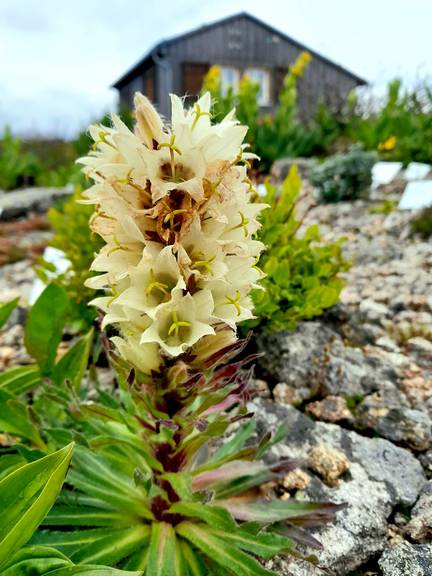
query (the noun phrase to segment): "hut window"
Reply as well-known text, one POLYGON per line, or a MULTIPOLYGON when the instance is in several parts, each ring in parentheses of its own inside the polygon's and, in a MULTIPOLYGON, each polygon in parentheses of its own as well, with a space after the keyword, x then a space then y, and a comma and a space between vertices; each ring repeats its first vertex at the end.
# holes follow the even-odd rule
POLYGON ((268 71, 264 69, 260 68, 247 68, 244 73, 254 82, 259 84, 260 88, 258 95, 258 102, 260 106, 267 106, 271 105, 270 88, 270 76, 268 71))
POLYGON ((240 74, 238 69, 232 67, 220 66, 221 80, 221 84, 222 94, 226 95, 230 87, 234 93, 237 92, 239 82, 240 74))

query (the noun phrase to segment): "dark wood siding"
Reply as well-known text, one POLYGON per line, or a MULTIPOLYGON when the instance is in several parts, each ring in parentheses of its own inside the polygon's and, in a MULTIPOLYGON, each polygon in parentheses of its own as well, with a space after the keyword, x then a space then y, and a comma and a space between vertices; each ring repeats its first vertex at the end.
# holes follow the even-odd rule
POLYGON ((199 94, 202 87, 204 77, 208 70, 210 66, 206 63, 194 63, 186 62, 182 64, 183 72, 183 78, 182 93, 188 96, 193 96, 199 94))
POLYGON ((155 67, 153 66, 145 71, 143 77, 143 82, 144 94, 153 102, 155 102, 157 98, 155 86, 155 67))
MULTIPOLYGON (((286 71, 299 55, 303 48, 247 15, 241 15, 187 34, 163 46, 163 53, 161 62, 155 65, 157 77, 155 84, 157 88, 155 97, 158 101, 160 111, 164 114, 169 114, 169 103, 168 92, 172 91, 180 95, 187 94, 198 94, 201 87, 202 78, 210 65, 223 65, 236 67, 242 72, 248 67, 260 67, 269 70, 273 104, 277 103, 277 97, 286 71)), ((299 105, 302 116, 310 117, 321 100, 333 107, 339 105, 349 91, 358 84, 356 78, 325 59, 314 55, 312 61, 304 77, 299 83, 299 105)), ((284 22, 280 21, 280 27, 284 29, 284 22)))
MULTIPOLYGON (((282 85, 283 78, 290 64, 294 62, 301 52, 300 48, 248 18, 242 15, 237 19, 221 23, 217 26, 199 31, 180 39, 170 47, 168 57, 173 67, 173 89, 178 93, 197 94, 202 86, 198 79, 209 66, 214 64, 235 66, 241 71, 252 66, 270 69, 273 105, 277 103, 277 96, 282 85)), ((356 84, 355 80, 341 70, 324 60, 313 58, 305 75, 299 83, 299 107, 302 116, 310 116, 321 99, 331 106, 337 105, 356 84)))

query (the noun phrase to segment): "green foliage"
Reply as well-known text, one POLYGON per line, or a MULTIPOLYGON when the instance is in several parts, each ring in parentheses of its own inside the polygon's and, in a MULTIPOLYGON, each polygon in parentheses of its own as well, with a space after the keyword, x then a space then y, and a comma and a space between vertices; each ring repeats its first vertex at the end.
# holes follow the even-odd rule
POLYGON ((422 209, 418 215, 410 222, 411 232, 412 235, 418 235, 425 240, 429 239, 432 235, 432 206, 422 209))
POLYGON ((66 556, 55 549, 41 546, 28 546, 19 551, 12 559, 8 561, 1 572, 2 576, 73 576, 77 575, 88 576, 142 576, 142 571, 125 571, 98 565, 76 565, 66 556))
POLYGON ((12 313, 18 304, 19 300, 19 297, 10 301, 0 304, 0 328, 1 328, 5 325, 9 318, 12 313))
POLYGON ((296 207, 301 189, 301 181, 298 175, 297 166, 293 167, 279 190, 267 181, 267 192, 264 201, 271 207, 263 212, 261 220, 262 226, 257 237, 268 247, 260 258, 259 265, 266 275, 262 283, 264 290, 257 290, 252 293, 257 319, 246 323, 246 327, 259 326, 270 331, 295 328, 298 321, 315 317, 338 302, 340 293, 344 283, 338 275, 350 267, 342 255, 343 238, 333 243, 322 244, 318 226, 313 224, 307 228, 302 236, 297 233, 302 221, 297 218, 296 207))
POLYGON ((28 351, 36 360, 40 368, 43 375, 50 375, 53 369, 58 346, 62 338, 63 331, 66 321, 68 309, 68 299, 65 290, 59 286, 51 284, 43 292, 30 311, 25 328, 25 344, 28 351))
POLYGON ((383 103, 379 106, 374 98, 356 102, 347 122, 346 133, 353 141, 362 144, 367 150, 379 150, 382 156, 390 160, 401 161, 405 164, 414 161, 430 163, 432 158, 432 90, 429 84, 425 82, 412 89, 404 89, 401 80, 395 79, 389 83, 386 97, 383 103))
POLYGON ((2 520, 0 528, 0 568, 10 559, 11 555, 18 551, 31 537, 33 533, 54 503, 61 488, 72 454, 73 444, 19 468, 9 474, 0 481, 0 508, 2 512, 2 520))
POLYGON ((200 369, 173 365, 168 374, 154 374, 151 380, 144 380, 120 360, 114 358, 119 386, 102 390, 81 379, 88 363, 91 334, 78 341, 62 359, 53 363, 65 306, 61 288, 53 285, 48 287, 33 307, 26 330, 26 341, 47 376, 44 380, 35 366, 11 369, 0 377, 0 400, 21 411, 10 414, 1 407, 0 431, 6 432, 15 424, 15 441, 0 458, 0 503, 2 510, 2 525, 0 529, 0 562, 3 576, 35 575, 70 576, 77 574, 100 576, 178 576, 213 575, 272 576, 253 556, 268 558, 281 553, 298 553, 294 540, 319 546, 312 537, 302 532, 301 526, 331 519, 340 506, 291 501, 274 504, 239 497, 266 482, 275 481, 297 466, 297 462, 286 460, 269 466, 260 461, 265 451, 286 435, 285 427, 253 444, 255 424, 248 420, 210 459, 205 457, 207 443, 226 432, 231 423, 245 417, 247 411, 242 401, 247 375, 240 370, 247 360, 230 365, 222 365, 241 349, 242 343, 236 343, 208 357, 200 369), (65 485, 53 506, 70 461, 74 441, 75 446, 65 485), (36 327, 45 341, 46 351, 34 340, 36 327), (20 429, 27 414, 27 429, 20 429), (26 395, 31 391, 31 405, 26 395))
POLYGON ((93 337, 93 329, 90 329, 86 335, 79 338, 71 348, 63 355, 54 368, 52 375, 53 380, 56 384, 61 385, 67 380, 75 390, 79 389, 82 380, 85 372, 90 354, 93 337))
POLYGON ((24 152, 22 148, 22 143, 20 139, 13 136, 9 128, 6 127, 0 142, 0 189, 9 190, 20 187, 33 184, 40 173, 41 168, 36 156, 29 152, 24 152))
POLYGON ((41 260, 37 269, 38 276, 45 282, 53 282, 65 290, 70 301, 69 317, 77 331, 86 331, 93 323, 97 313, 94 308, 88 306, 88 302, 94 295, 94 291, 85 287, 85 281, 94 274, 89 270, 95 254, 101 248, 102 244, 101 238, 90 231, 89 226, 89 219, 93 210, 91 206, 80 204, 78 199, 82 196, 78 187, 76 192, 59 206, 48 210, 48 217, 55 235, 50 244, 63 252, 70 263, 69 268, 64 272, 59 273, 52 264, 41 260))
POLYGON ((85 177, 82 173, 79 166, 73 163, 71 164, 61 165, 54 169, 47 170, 43 170, 36 180, 37 186, 50 187, 64 187, 68 185, 78 186, 76 185, 85 186, 85 177))
POLYGON ((311 183, 317 187, 322 201, 327 202, 349 201, 367 197, 371 183, 372 177, 372 168, 376 158, 375 153, 371 152, 366 152, 357 147, 352 147, 346 154, 336 154, 312 168, 310 176, 311 183))
MULTIPOLYGON (((0 189, 9 190, 25 186, 62 187, 69 185, 85 187, 86 183, 85 178, 75 161, 77 157, 85 155, 91 146, 92 141, 87 131, 80 132, 76 138, 68 141, 60 139, 35 138, 23 140, 19 137, 13 136, 9 128, 6 128, 0 140, 0 189)), ((129 109, 121 107, 119 113, 123 120, 128 126, 132 125, 133 118, 129 109)), ((108 114, 104 114, 101 121, 110 124, 110 119, 108 114)))
POLYGON ((374 206, 373 206, 369 209, 369 213, 374 214, 380 214, 387 215, 391 213, 396 209, 397 205, 397 203, 393 200, 392 200, 387 199, 374 206))

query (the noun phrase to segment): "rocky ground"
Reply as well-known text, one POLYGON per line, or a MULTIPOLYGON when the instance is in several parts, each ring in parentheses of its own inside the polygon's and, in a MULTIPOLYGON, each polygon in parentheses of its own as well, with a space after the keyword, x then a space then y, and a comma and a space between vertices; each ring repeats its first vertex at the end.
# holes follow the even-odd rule
MULTIPOLYGON (((257 412, 260 430, 275 429, 282 421, 290 425, 290 432, 285 441, 273 449, 273 455, 300 457, 305 463, 303 470, 292 473, 278 484, 268 487, 282 498, 304 498, 348 503, 348 508, 338 514, 336 523, 313 531, 325 547, 317 553, 320 565, 326 572, 297 560, 281 560, 268 564, 283 576, 312 576, 328 573, 340 576, 432 576, 432 244, 409 238, 410 212, 394 211, 387 215, 370 213, 372 203, 360 202, 316 207, 310 211, 306 223, 318 222, 326 240, 346 235, 345 254, 355 264, 345 275, 347 283, 340 304, 320 318, 300 324, 295 332, 283 332, 271 335, 261 334, 256 339, 259 349, 267 353, 260 361, 254 383, 256 394, 252 402, 257 412)), ((22 346, 22 324, 34 277, 29 259, 0 267, 0 292, 2 301, 20 294, 24 308, 17 311, 0 338, 0 369, 29 360, 22 346)))
MULTIPOLYGON (((432 243, 409 238, 409 223, 413 213, 396 211, 387 215, 372 214, 370 202, 360 202, 316 207, 310 213, 306 223, 318 222, 326 240, 346 235, 345 253, 355 264, 345 276, 347 283, 338 305, 321 318, 300 324, 296 331, 257 336, 258 348, 266 354, 260 361, 257 389, 262 398, 254 401, 262 428, 273 428, 284 421, 290 424, 291 433, 275 451, 282 456, 301 457, 305 461, 304 475, 282 481, 274 490, 283 496, 349 503, 348 510, 339 513, 336 523, 315 531, 325 548, 317 554, 321 566, 338 575, 432 576, 432 243)), ((324 572, 300 562, 282 560, 273 567, 285 576, 313 576, 324 572)))

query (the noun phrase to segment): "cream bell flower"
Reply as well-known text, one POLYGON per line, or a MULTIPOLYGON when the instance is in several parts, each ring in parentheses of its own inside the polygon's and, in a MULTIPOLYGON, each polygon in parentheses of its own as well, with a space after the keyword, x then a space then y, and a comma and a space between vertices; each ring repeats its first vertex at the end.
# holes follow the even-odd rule
POLYGON ((159 308, 179 295, 181 296, 186 285, 171 246, 167 246, 158 251, 157 244, 150 244, 145 248, 142 260, 130 274, 130 287, 123 291, 116 300, 116 304, 146 313, 150 318, 154 318, 159 308))
POLYGON ((176 298, 165 306, 161 307, 156 313, 155 322, 142 334, 140 344, 155 342, 159 344, 166 352, 173 356, 177 356, 189 348, 204 336, 215 333, 214 329, 210 324, 210 318, 215 305, 210 290, 203 290, 192 296, 188 293, 184 297, 176 298))

